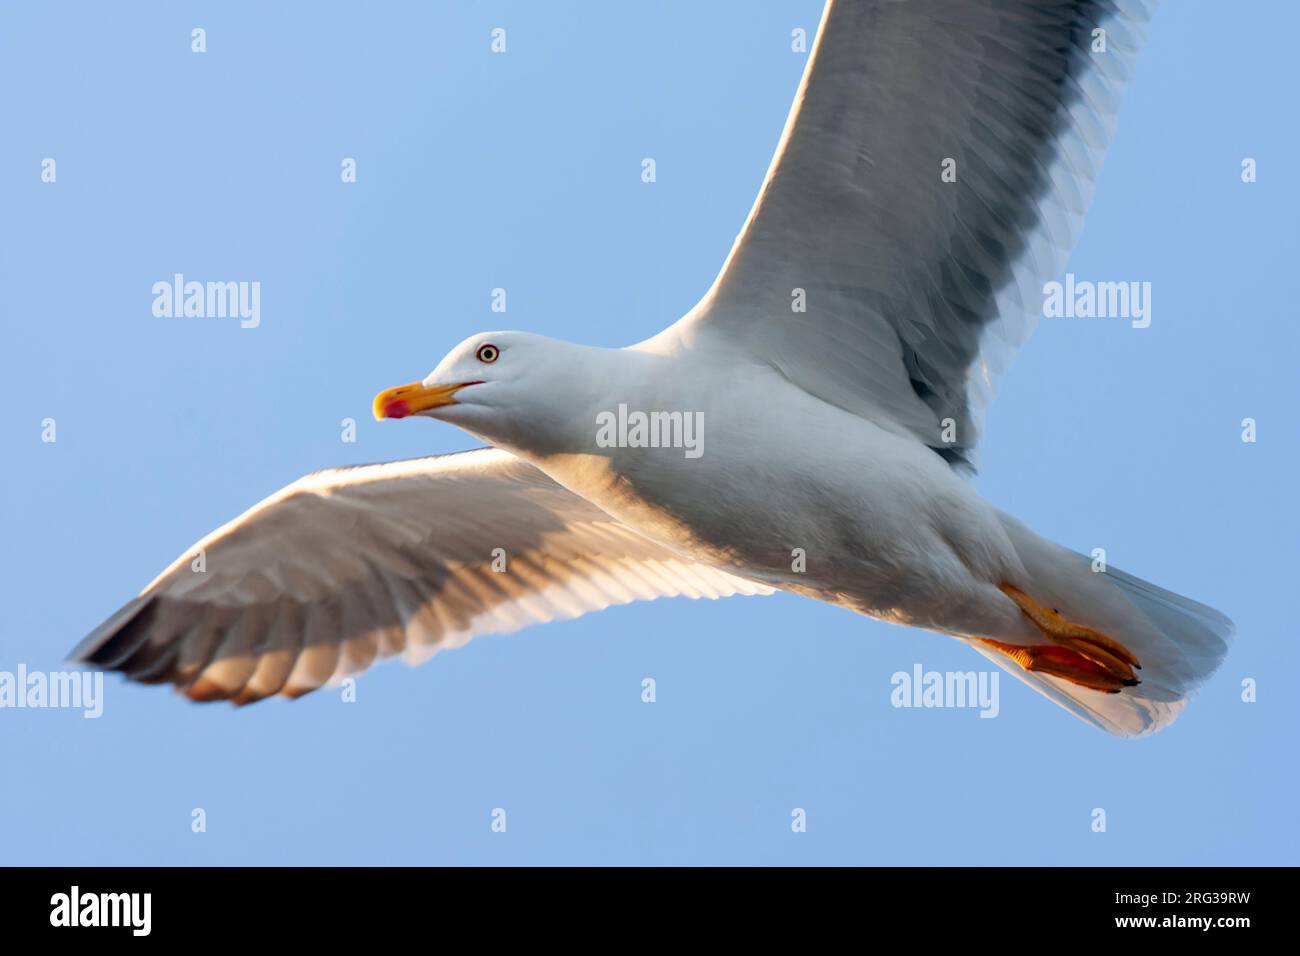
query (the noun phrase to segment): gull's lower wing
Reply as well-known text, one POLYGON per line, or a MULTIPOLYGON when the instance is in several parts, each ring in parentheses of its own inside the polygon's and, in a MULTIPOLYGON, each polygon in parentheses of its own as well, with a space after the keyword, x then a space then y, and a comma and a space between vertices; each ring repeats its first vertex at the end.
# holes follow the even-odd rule
POLYGON ((744 347, 806 390, 840 407, 920 439, 958 466, 971 466, 982 415, 997 376, 1029 334, 1042 302, 1043 284, 1061 272, 1097 178, 1122 90, 1155 4, 1141 0, 830 0, 784 133, 755 205, 711 291, 667 336, 682 334, 698 346, 744 347))
POLYGON ((768 588, 681 558, 627 528, 527 463, 494 448, 460 454, 319 472, 288 486, 197 543, 139 595, 83 640, 71 657, 146 682, 171 682, 197 700, 255 701, 276 693, 294 697, 367 668, 375 659, 401 653, 414 662, 483 633, 506 632, 537 622, 569 618, 617 604, 665 596, 712 597, 770 592, 768 588))

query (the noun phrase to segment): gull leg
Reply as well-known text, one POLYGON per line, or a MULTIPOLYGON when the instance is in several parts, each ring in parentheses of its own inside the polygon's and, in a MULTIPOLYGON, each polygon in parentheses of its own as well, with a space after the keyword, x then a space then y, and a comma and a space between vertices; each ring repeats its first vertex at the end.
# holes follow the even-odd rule
POLYGON ((1133 670, 1141 667, 1137 658, 1122 644, 1100 631, 1066 620, 1056 609, 1043 606, 1012 585, 1003 583, 1001 590, 1011 598, 1049 640, 1051 644, 1020 646, 989 639, 977 640, 1009 657, 1027 670, 1044 673, 1103 692, 1118 693, 1124 687, 1140 684, 1133 670))

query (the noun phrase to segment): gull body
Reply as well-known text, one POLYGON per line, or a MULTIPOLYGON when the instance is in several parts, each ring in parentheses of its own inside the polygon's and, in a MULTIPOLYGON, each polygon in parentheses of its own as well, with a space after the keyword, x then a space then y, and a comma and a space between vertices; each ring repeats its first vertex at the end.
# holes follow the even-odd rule
POLYGON ((488 380, 456 392, 456 402, 418 413, 458 425, 490 444, 507 449, 643 535, 691 559, 770 585, 887 620, 957 634, 977 634, 1028 643, 1037 633, 997 584, 1024 574, 998 514, 945 461, 919 442, 828 404, 791 383, 771 367, 740 360, 733 350, 668 334, 625 349, 595 349, 521 332, 485 332, 464 341, 425 380, 430 385, 486 376, 488 380), (621 406, 635 410, 663 410, 697 415, 704 427, 699 457, 686 457, 680 449, 599 445, 599 418, 621 406), (487 370, 473 356, 481 342, 492 342, 501 355, 487 370))

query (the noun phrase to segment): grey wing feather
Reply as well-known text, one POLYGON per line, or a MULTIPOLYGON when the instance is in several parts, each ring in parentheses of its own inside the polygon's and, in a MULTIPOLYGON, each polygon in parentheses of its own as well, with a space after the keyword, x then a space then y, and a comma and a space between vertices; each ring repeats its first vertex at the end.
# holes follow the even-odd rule
POLYGON ((1030 332, 1041 306, 1044 283, 1060 274, 1091 196, 1119 102, 1154 4, 1136 0, 831 0, 775 157, 752 211, 714 285, 693 311, 662 335, 688 337, 695 345, 746 349, 819 398, 926 443, 961 469, 973 469, 982 416, 998 376, 1030 332))
POLYGON ((137 596, 105 621, 73 651, 73 658, 146 683, 174 683, 195 700, 231 699, 244 704, 275 694, 296 696, 363 670, 377 659, 400 654, 413 663, 486 632, 507 632, 535 622, 569 618, 631 600, 680 595, 696 597, 770 593, 769 588, 681 558, 631 530, 528 464, 501 450, 486 449, 447 456, 319 472, 294 483, 200 541, 137 596))

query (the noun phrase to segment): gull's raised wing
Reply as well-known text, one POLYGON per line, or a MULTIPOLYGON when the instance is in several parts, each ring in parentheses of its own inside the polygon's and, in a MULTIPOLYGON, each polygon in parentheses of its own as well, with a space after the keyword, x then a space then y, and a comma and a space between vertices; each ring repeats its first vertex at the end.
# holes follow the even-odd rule
POLYGON ((1097 177, 1118 101, 1154 4, 1138 0, 830 0, 778 148, 755 205, 711 291, 666 335, 680 334, 699 346, 743 347, 819 398, 902 433, 911 433, 957 466, 971 467, 983 411, 996 377, 1031 330, 1042 303, 1042 286, 1063 268, 1097 177))
POLYGON ((293 483, 197 543, 139 595, 88 636, 71 654, 75 659, 146 682, 174 682, 193 699, 250 702, 278 693, 293 697, 367 668, 375 659, 400 653, 413 662, 486 632, 508 632, 528 624, 577 616, 617 604, 665 596, 711 597, 771 592, 767 587, 685 560, 639 535, 504 450, 482 449, 461 454, 318 472, 293 483))

